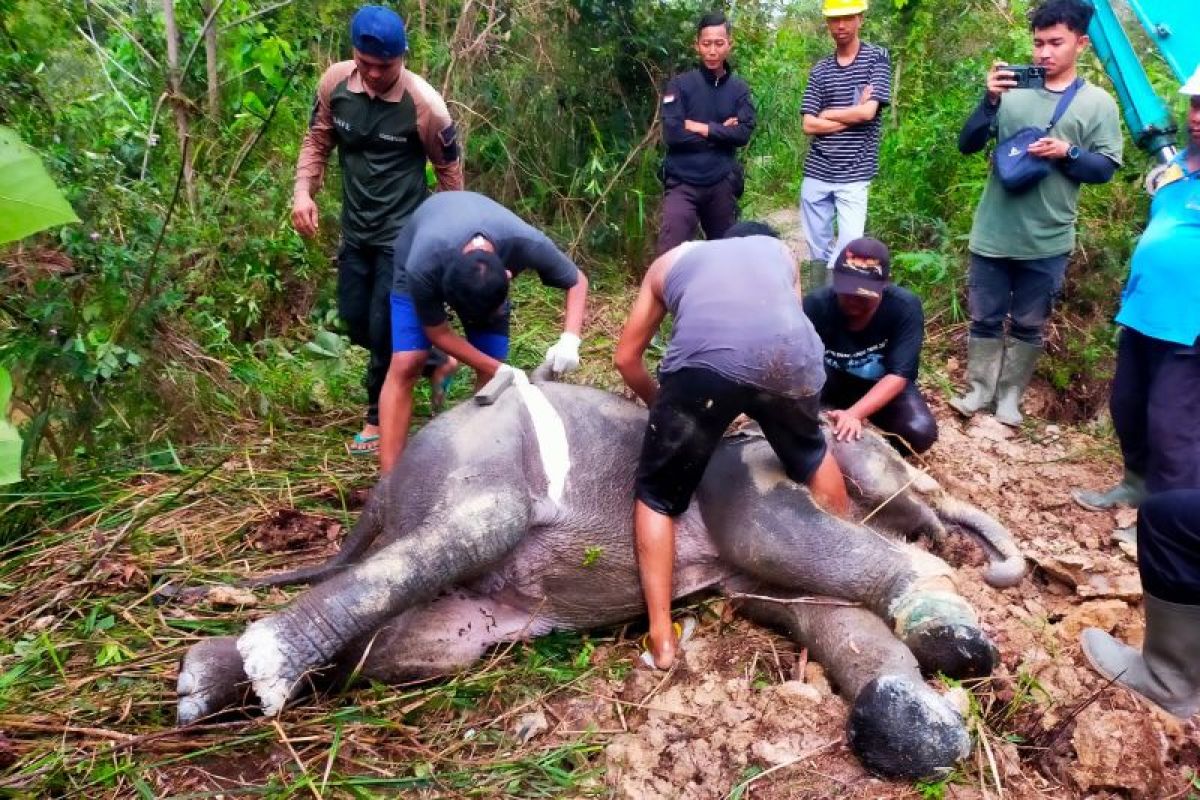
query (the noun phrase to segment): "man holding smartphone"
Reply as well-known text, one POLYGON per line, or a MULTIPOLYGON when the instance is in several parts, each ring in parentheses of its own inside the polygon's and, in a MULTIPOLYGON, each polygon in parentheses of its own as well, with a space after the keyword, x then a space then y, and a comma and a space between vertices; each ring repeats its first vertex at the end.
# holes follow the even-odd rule
POLYGON ((1043 348, 1043 330, 1062 287, 1069 255, 1073 251, 1080 184, 1108 182, 1121 162, 1122 144, 1118 108, 1110 94, 1078 77, 1075 63, 1090 42, 1086 33, 1094 10, 1085 0, 1047 0, 1030 11, 1035 65, 1044 69, 1044 87, 1017 90, 1017 76, 1002 62, 995 63, 987 77, 986 94, 959 134, 959 150, 965 154, 979 152, 994 135, 1001 144, 1025 127, 1048 127, 1065 92, 1075 92, 1063 114, 1048 133, 1028 147, 1027 154, 1051 161, 1053 168, 1033 186, 1018 192, 1006 189, 992 170, 976 211, 970 236, 968 377, 969 391, 950 403, 963 416, 994 409, 996 420, 1015 427, 1023 421, 1018 407, 1043 348))

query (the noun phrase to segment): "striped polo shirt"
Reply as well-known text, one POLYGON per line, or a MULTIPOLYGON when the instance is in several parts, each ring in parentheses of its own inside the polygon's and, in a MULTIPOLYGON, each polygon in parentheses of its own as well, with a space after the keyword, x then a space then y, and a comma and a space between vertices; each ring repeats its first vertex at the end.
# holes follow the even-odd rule
POLYGON ((873 120, 853 126, 839 133, 811 137, 805 164, 805 176, 832 183, 846 183, 872 180, 878 172, 878 157, 882 131, 882 109, 891 102, 891 83, 890 56, 885 48, 863 42, 853 62, 845 66, 839 64, 835 55, 826 56, 814 65, 803 97, 801 114, 817 116, 825 109, 850 107, 857 104, 866 86, 872 86, 872 98, 880 103, 880 111, 873 120))

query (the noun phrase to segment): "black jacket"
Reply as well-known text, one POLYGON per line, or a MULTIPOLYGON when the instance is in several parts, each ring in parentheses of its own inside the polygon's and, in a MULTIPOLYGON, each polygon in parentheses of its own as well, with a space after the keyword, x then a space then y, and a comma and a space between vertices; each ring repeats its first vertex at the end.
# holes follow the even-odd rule
POLYGON ((726 64, 725 73, 719 78, 702 66, 677 76, 670 81, 662 98, 663 139, 668 149, 663 167, 665 176, 693 185, 708 186, 727 178, 737 167, 735 150, 749 142, 756 123, 756 113, 751 100, 749 87, 742 79, 733 76, 731 68, 726 64), (684 130, 684 120, 709 123, 709 136, 705 137, 684 130), (725 127, 722 122, 733 117, 738 118, 738 125, 725 127))

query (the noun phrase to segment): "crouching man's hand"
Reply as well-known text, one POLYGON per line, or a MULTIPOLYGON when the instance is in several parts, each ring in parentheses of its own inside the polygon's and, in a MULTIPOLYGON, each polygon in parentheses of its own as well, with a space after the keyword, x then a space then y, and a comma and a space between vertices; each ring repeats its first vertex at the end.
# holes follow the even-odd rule
POLYGON ((563 332, 557 342, 547 350, 544 361, 548 363, 554 375, 560 375, 573 371, 580 366, 580 350, 581 339, 578 335, 568 332, 563 332))
POLYGON ((838 442, 855 441, 861 439, 863 425, 863 421, 848 411, 842 410, 830 410, 828 415, 833 427, 834 437, 838 442))

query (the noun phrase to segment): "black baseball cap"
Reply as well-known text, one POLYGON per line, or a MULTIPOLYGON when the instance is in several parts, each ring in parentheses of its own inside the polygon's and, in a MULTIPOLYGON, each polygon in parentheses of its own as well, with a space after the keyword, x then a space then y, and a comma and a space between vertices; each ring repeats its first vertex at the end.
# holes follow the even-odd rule
POLYGON ((839 253, 833 268, 833 288, 836 293, 876 298, 881 297, 884 288, 890 280, 890 254, 887 247, 881 242, 872 238, 860 238, 851 242, 839 253))

